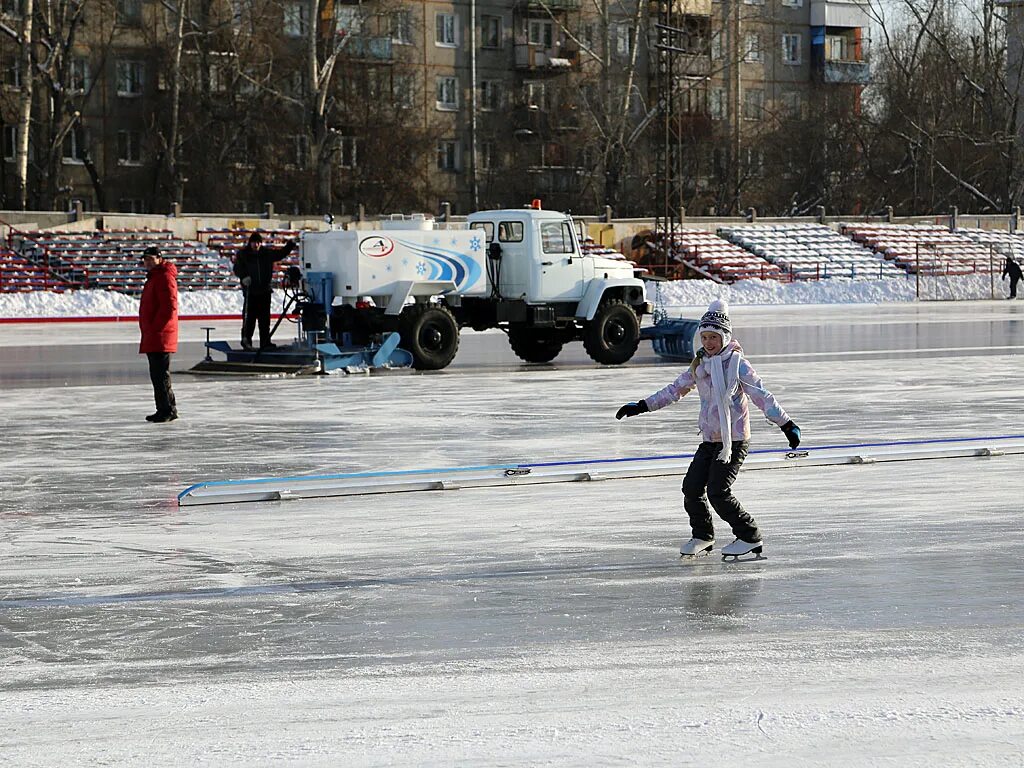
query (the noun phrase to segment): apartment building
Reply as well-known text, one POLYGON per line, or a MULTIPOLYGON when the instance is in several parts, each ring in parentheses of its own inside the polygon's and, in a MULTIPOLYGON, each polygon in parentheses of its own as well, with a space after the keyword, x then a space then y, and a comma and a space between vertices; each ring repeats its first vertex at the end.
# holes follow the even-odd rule
MULTIPOLYGON (((447 201, 458 214, 486 206, 517 206, 541 196, 549 206, 592 212, 610 200, 618 213, 652 212, 653 179, 668 161, 685 180, 687 199, 699 209, 717 199, 712 190, 758 173, 760 137, 786 116, 807 115, 816 94, 836 92, 855 103, 868 79, 866 10, 857 0, 677 0, 670 6, 674 121, 667 161, 657 150, 665 137, 657 106, 668 84, 657 73, 664 60, 658 3, 584 3, 579 0, 283 0, 216 0, 186 14, 179 45, 177 6, 150 0, 115 0, 89 9, 54 77, 38 79, 35 87, 30 189, 49 208, 81 203, 86 208, 161 213, 178 201, 188 210, 253 210, 270 200, 280 211, 354 213, 357 208, 435 210, 447 201), (335 69, 324 79, 324 64, 336 50, 335 69), (309 45, 317 47, 316 68, 310 68, 309 45)), ((0 34, 0 58, 5 74, 0 100, 4 155, 0 184, 11 201, 21 82, 19 45, 0 34)), ((2 0, 2 21, 17 30, 21 0, 2 0)))

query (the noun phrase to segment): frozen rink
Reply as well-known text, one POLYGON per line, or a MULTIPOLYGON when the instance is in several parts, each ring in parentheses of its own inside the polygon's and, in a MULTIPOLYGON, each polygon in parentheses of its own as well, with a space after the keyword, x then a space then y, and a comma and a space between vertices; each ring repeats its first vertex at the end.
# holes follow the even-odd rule
MULTIPOLYGON (((1024 766, 1024 565, 1021 558, 1024 458, 1017 456, 742 472, 734 490, 765 532, 766 562, 679 561, 678 546, 688 536, 678 477, 178 508, 176 494, 202 480, 692 452, 697 445, 695 393, 669 409, 616 423, 615 408, 668 384, 681 366, 642 363, 612 370, 579 363, 550 367, 487 361, 439 373, 242 381, 174 376, 181 420, 161 426, 142 421, 153 407, 143 359, 131 357, 137 330, 124 323, 92 329, 82 335, 119 372, 126 361, 138 371, 77 386, 9 382, 0 392, 0 688, 3 705, 0 752, 4 765, 530 766, 737 765, 776 766, 1024 766)), ((731 316, 752 363, 803 431, 805 445, 1024 434, 1024 303, 981 302, 868 308, 734 307, 731 316)), ((47 337, 44 327, 0 326, 0 354, 47 337)), ((754 417, 753 449, 786 446, 780 430, 754 417)), ((718 546, 732 540, 720 524, 718 546)))

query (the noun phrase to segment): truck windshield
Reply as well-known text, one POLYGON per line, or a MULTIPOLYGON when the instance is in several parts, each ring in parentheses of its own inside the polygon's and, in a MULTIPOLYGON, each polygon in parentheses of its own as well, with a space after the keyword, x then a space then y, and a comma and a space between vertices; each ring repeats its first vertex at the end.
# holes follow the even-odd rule
POLYGON ((540 232, 543 252, 547 254, 561 254, 574 253, 571 227, 568 221, 553 221, 540 223, 540 232))

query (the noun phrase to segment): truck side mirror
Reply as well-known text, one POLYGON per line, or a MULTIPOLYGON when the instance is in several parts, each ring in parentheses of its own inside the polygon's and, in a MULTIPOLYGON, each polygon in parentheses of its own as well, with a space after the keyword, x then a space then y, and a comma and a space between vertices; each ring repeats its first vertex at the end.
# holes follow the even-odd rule
POLYGON ((502 250, 500 243, 492 241, 488 246, 488 257, 492 260, 500 260, 501 256, 502 250))

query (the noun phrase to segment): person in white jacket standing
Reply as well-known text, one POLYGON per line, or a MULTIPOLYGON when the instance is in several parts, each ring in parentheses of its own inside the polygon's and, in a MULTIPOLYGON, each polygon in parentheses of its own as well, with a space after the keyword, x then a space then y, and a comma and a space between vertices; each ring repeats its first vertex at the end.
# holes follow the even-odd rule
POLYGON ((702 317, 695 336, 696 355, 689 368, 672 383, 649 397, 623 405, 616 413, 617 420, 657 410, 677 401, 696 387, 701 401, 699 424, 704 439, 693 458, 682 483, 685 509, 689 517, 693 537, 680 548, 684 558, 710 554, 714 545, 714 530, 710 506, 731 528, 736 540, 722 548, 723 557, 737 557, 753 553, 760 557, 763 549, 762 535, 756 523, 732 494, 731 487, 747 455, 750 430, 748 399, 753 401, 769 420, 781 428, 793 450, 800 444, 800 431, 771 393, 765 388, 753 367, 744 357, 739 343, 733 339, 727 303, 715 299, 702 317))

